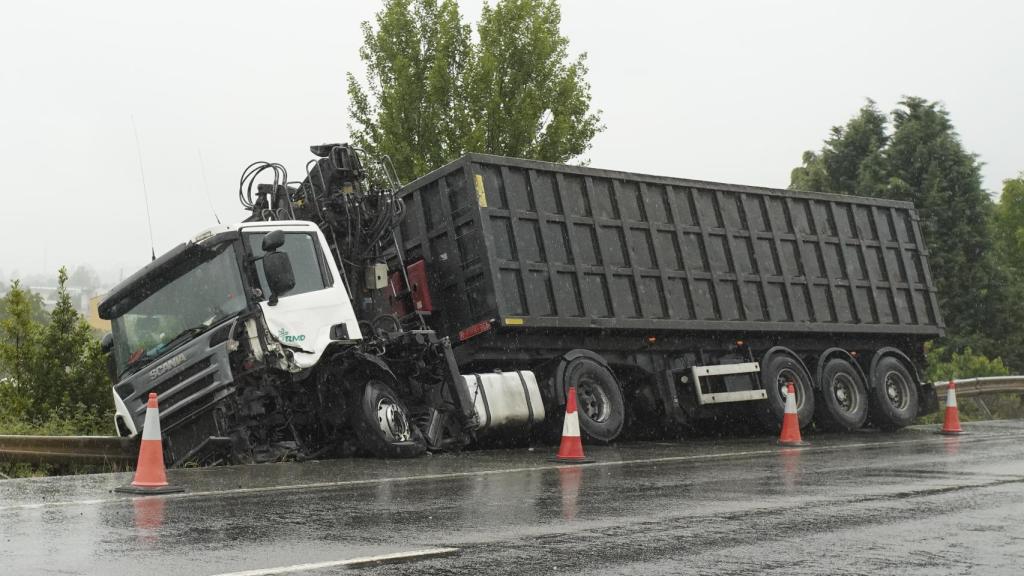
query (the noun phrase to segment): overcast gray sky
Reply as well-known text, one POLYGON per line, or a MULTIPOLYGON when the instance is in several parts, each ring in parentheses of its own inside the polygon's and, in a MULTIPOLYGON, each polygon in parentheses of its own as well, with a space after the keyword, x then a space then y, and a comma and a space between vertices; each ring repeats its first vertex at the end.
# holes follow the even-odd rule
MULTIPOLYGON (((122 269, 126 275, 149 260, 149 238, 131 118, 137 123, 153 217, 153 234, 158 255, 213 222, 198 158, 202 152, 211 199, 223 221, 244 217, 235 199, 240 171, 253 160, 277 160, 301 174, 311 143, 348 140, 344 73, 359 72, 360 23, 380 8, 374 1, 94 2, 7 2, 0 17, 0 163, 3 174, 0 210, 0 277, 53 271, 60 265, 89 264, 114 281, 122 269)), ((1004 2, 869 1, 685 2, 571 0, 563 3, 563 28, 574 52, 588 51, 594 105, 602 110, 607 130, 596 138, 589 156, 593 166, 683 177, 783 187, 804 150, 819 147, 830 126, 844 122, 870 97, 889 111, 903 94, 944 101, 966 147, 984 161, 985 186, 993 192, 1024 168, 1019 142, 1024 130, 1020 3, 1004 2)), ((463 17, 475 23, 481 1, 462 1, 463 17)))

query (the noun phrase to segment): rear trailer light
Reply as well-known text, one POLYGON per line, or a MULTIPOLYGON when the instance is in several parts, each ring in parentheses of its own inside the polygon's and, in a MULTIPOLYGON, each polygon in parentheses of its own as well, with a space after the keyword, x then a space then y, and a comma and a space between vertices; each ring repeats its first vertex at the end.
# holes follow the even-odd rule
POLYGON ((465 341, 471 338, 491 330, 492 327, 491 320, 484 320, 459 331, 458 335, 460 341, 465 341))

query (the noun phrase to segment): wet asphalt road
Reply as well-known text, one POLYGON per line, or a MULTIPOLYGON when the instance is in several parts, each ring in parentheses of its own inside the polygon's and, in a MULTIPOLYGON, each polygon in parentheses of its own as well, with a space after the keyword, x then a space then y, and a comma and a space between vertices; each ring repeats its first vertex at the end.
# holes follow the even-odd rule
MULTIPOLYGON (((0 574, 222 574, 441 547, 459 548, 455 556, 358 569, 367 574, 572 574, 1021 574, 1024 566, 1024 422, 970 423, 970 435, 947 439, 924 429, 810 437, 811 447, 782 450, 766 437, 723 441, 695 440, 588 448, 597 464, 561 468, 546 461, 549 449, 481 452, 427 457, 405 462, 358 460, 170 471, 171 480, 189 491, 179 496, 135 498, 109 492, 130 479, 124 474, 0 481, 0 574)), ((346 568, 292 571, 301 574, 353 573, 346 568)))

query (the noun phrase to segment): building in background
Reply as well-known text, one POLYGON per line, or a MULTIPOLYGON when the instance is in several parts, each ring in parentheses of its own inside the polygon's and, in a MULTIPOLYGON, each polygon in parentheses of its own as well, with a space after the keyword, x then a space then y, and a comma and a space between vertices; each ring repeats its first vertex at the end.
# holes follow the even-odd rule
MULTIPOLYGON (((104 288, 96 289, 89 289, 77 287, 68 287, 67 290, 73 306, 86 320, 92 329, 98 333, 105 333, 112 329, 109 321, 101 319, 98 314, 98 304, 109 289, 104 288)), ((40 296, 45 310, 50 313, 56 305, 58 297, 58 290, 56 286, 34 285, 24 288, 30 292, 40 296)), ((9 290, 9 284, 2 284, 0 288, 0 298, 4 297, 9 290)))
POLYGON ((90 297, 88 303, 88 310, 85 314, 86 319, 92 329, 99 332, 104 333, 111 331, 111 324, 109 320, 101 319, 98 314, 98 305, 105 295, 105 292, 90 297))

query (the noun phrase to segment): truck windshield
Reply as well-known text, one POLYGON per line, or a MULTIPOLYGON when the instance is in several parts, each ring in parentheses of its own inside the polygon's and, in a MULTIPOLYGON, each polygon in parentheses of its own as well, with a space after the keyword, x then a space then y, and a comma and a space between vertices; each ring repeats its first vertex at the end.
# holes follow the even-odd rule
POLYGON ((160 355, 223 319, 233 316, 246 308, 244 290, 235 256, 235 247, 230 243, 225 243, 204 254, 204 259, 198 261, 111 322, 115 342, 114 355, 119 375, 146 364, 149 360, 160 355))

